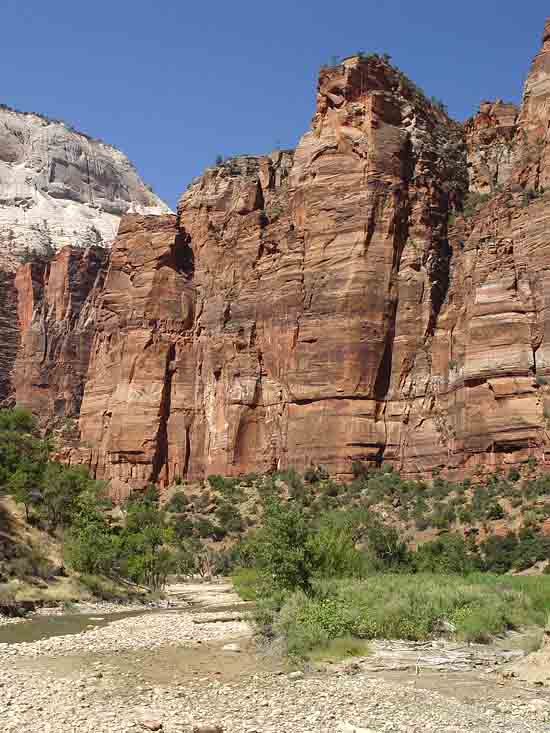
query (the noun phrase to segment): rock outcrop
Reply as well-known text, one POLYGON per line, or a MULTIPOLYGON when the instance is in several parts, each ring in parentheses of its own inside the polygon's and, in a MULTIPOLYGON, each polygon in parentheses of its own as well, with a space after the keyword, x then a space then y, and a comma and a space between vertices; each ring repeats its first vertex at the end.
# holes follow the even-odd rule
POLYGON ((516 180, 528 190, 536 190, 542 187, 547 187, 550 181, 550 133, 548 126, 550 95, 550 19, 545 25, 541 50, 534 59, 524 87, 522 105, 518 120, 518 129, 516 137, 516 143, 518 160, 515 175, 516 180))
POLYGON ((64 247, 50 264, 40 262, 26 264, 18 270, 15 280, 18 296, 17 300, 21 339, 14 370, 13 381, 18 401, 43 418, 62 417, 78 417, 95 329, 93 317, 94 299, 103 282, 103 267, 107 258, 107 251, 99 246, 85 249, 64 247))
POLYGON ((491 194, 507 185, 511 177, 516 157, 515 141, 517 129, 516 122, 519 110, 516 105, 498 100, 494 102, 482 102, 478 113, 464 124, 468 152, 469 184, 470 191, 480 194, 491 194))
MULTIPOLYGON (((57 352, 59 340, 49 341, 47 322, 53 318, 58 335, 70 332, 75 314, 74 303, 68 307, 66 324, 61 325, 54 320, 61 314, 57 305, 52 316, 48 295, 40 292, 46 281, 51 294, 53 287, 63 288, 70 278, 60 275, 65 257, 70 258, 69 270, 81 259, 81 273, 90 265, 89 279, 94 277, 94 256, 83 251, 110 245, 116 236, 121 216, 130 211, 152 214, 166 213, 170 210, 140 179, 135 169, 125 155, 111 146, 75 131, 63 123, 31 113, 21 113, 0 104, 0 337, 0 399, 5 400, 12 386, 12 374, 19 336, 17 322, 14 274, 23 256, 49 254, 70 245, 74 251, 61 257, 48 274, 45 264, 34 266, 18 276, 25 318, 21 321, 25 337, 16 371, 17 391, 33 409, 45 408, 48 416, 53 401, 62 399, 55 411, 63 413, 66 405, 72 414, 80 403, 82 384, 72 397, 71 392, 81 378, 72 373, 67 376, 62 398, 50 390, 56 379, 51 370, 62 373, 82 349, 57 352), (37 299, 37 311, 33 316, 34 292, 37 299)), ((75 372, 85 374, 86 358, 75 366, 75 372)), ((75 289, 82 285, 77 281, 71 284, 73 300, 80 297, 75 289)), ((81 294, 84 299, 88 292, 85 286, 81 294)), ((76 338, 81 344, 83 337, 80 333, 76 338)))
POLYGON ((14 268, 23 249, 40 250, 52 247, 57 250, 64 246, 108 245, 114 240, 121 216, 130 211, 154 214, 169 212, 168 208, 140 179, 134 167, 125 155, 113 147, 76 131, 59 121, 50 120, 37 114, 19 112, 0 105, 0 265, 5 269, 14 268))
MULTIPOLYGON (((235 159, 207 171, 181 198, 178 218, 126 217, 114 245, 102 292, 91 297, 95 330, 80 415, 83 448, 77 459, 89 461, 98 476, 113 480, 117 493, 129 486, 214 472, 231 473, 324 462, 336 473, 348 473, 353 457, 380 461, 388 445, 400 441, 386 413, 388 402, 397 397, 417 352, 428 347, 448 285, 450 250, 446 235, 449 208, 461 201, 467 187, 466 154, 460 127, 384 60, 352 57, 336 68, 322 70, 312 130, 306 134, 295 151, 235 159)), ((30 380, 24 375, 17 400, 33 405, 23 386, 30 380)))
POLYGON ((389 462, 410 476, 444 469, 464 476, 481 465, 522 462, 532 455, 546 463, 550 406, 550 355, 546 274, 550 261, 550 202, 543 190, 550 167, 542 143, 535 162, 526 163, 523 147, 538 136, 545 105, 548 32, 544 44, 527 81, 522 110, 500 102, 482 104, 479 114, 463 127, 454 122, 385 59, 353 57, 321 71, 313 124, 294 151, 278 151, 268 156, 241 156, 209 169, 181 197, 177 217, 125 216, 108 261, 64 249, 46 274, 28 267, 17 275, 23 344, 18 360, 17 400, 49 415, 69 415, 79 418, 81 447, 66 450, 66 460, 88 463, 98 477, 110 480, 116 497, 153 480, 164 485, 178 477, 195 480, 211 473, 233 474, 323 463, 335 475, 349 475, 354 461, 389 462), (460 215, 467 192, 492 196, 475 214, 460 215))

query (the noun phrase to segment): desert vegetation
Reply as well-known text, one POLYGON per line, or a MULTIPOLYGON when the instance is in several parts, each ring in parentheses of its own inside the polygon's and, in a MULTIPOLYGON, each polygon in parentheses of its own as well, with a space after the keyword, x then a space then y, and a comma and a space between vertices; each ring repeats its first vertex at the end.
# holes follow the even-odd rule
POLYGON ((550 540, 543 531, 549 477, 537 475, 534 460, 523 469, 477 477, 457 484, 435 476, 431 482, 405 481, 388 468, 370 470, 359 464, 354 467, 355 479, 348 485, 338 485, 314 470, 308 472, 309 484, 291 471, 284 481, 271 479, 271 488, 286 485, 293 498, 285 502, 276 492, 266 495, 262 525, 234 548, 234 560, 239 566, 232 577, 242 597, 257 602, 257 621, 262 634, 283 639, 289 655, 313 658, 321 649, 333 653, 335 648, 364 650, 364 643, 376 637, 421 640, 443 633, 466 641, 485 642, 506 631, 532 625, 545 626, 550 608, 550 578, 543 574, 527 577, 510 574, 550 559, 550 540), (392 515, 393 526, 380 517, 392 515))
MULTIPOLYGON (((550 608, 550 576, 545 574, 550 558, 550 539, 544 528, 550 516, 550 476, 540 473, 534 458, 520 468, 478 474, 458 483, 434 474, 430 481, 405 480, 389 466, 372 467, 357 461, 352 466, 353 478, 347 483, 333 481, 323 466, 311 466, 301 475, 293 470, 233 477, 212 475, 203 483, 187 484, 180 479, 162 496, 152 484, 115 507, 109 499, 106 484, 93 479, 85 468, 62 465, 53 459, 53 439, 41 436, 30 414, 19 408, 0 411, 0 487, 24 508, 27 523, 62 545, 64 563, 94 595, 115 599, 119 583, 135 584, 158 592, 171 574, 194 575, 231 574, 241 596, 257 603, 257 624, 264 635, 282 637, 291 656, 308 656, 320 649, 363 649, 367 640, 380 636, 419 640, 443 632, 471 641, 485 641, 504 631, 526 625, 544 625, 550 608), (535 577, 517 577, 517 573, 536 566, 535 577)), ((48 579, 57 571, 35 547, 31 552, 0 558, 0 583, 27 576, 48 579)))
POLYGON ((411 549, 397 531, 359 513, 341 512, 323 514, 309 523, 298 509, 272 502, 267 508, 263 527, 244 542, 241 551, 242 567, 234 573, 234 582, 242 597, 257 602, 257 621, 262 634, 282 638, 289 654, 300 658, 315 656, 321 649, 333 651, 335 642, 347 650, 354 646, 363 651, 362 643, 375 638, 423 640, 442 633, 467 641, 486 642, 508 630, 532 625, 545 626, 550 608, 550 580, 547 576, 521 577, 485 572, 495 560, 493 554, 484 552, 458 534, 448 533, 411 549))
MULTIPOLYGON (((103 483, 94 480, 85 468, 67 466, 52 460, 52 442, 40 436, 31 415, 22 408, 0 411, 0 485, 4 493, 9 494, 24 508, 27 522, 63 544, 66 564, 80 575, 83 583, 93 591, 109 595, 112 584, 105 582, 105 578, 125 579, 157 590, 162 587, 178 556, 176 551, 167 547, 175 535, 166 518, 166 512, 160 508, 156 489, 152 488, 126 502, 118 513, 114 512, 103 483)), ((45 579, 56 573, 35 548, 32 553, 24 552, 14 556, 0 558, 0 580, 8 581, 13 577, 24 578, 39 575, 45 579)))

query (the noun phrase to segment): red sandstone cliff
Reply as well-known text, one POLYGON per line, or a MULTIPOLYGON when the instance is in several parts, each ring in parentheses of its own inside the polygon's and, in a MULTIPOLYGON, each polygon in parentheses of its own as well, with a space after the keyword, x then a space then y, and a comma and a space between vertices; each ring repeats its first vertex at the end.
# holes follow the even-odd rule
POLYGON ((17 400, 47 414, 79 414, 82 447, 67 458, 89 463, 98 476, 110 479, 118 495, 151 480, 166 483, 175 479, 324 464, 335 474, 349 474, 353 460, 388 461, 410 474, 448 467, 463 473, 481 463, 522 461, 532 453, 544 460, 547 443, 546 372, 550 373, 546 319, 546 271, 550 263, 550 201, 539 195, 550 170, 544 142, 529 163, 524 150, 538 140, 550 88, 545 82, 549 36, 545 31, 544 47, 533 64, 519 115, 512 105, 486 103, 464 129, 428 100, 399 72, 382 59, 353 57, 321 72, 313 124, 294 152, 236 158, 206 171, 182 196, 176 217, 125 217, 107 265, 84 254, 64 250, 46 275, 20 272, 17 279, 23 337, 16 370, 17 400), (498 192, 472 220, 461 219, 448 231, 449 213, 460 208, 469 184, 472 192, 498 192))
POLYGON ((18 313, 21 337, 12 379, 18 402, 27 406, 44 419, 55 417, 78 417, 87 372, 92 339, 96 324, 92 316, 94 296, 102 284, 102 269, 106 259, 106 250, 96 247, 81 249, 64 247, 50 264, 38 263, 24 265, 18 270, 15 280, 18 296, 18 313))
POLYGON ((515 139, 517 132, 517 118, 519 110, 515 105, 498 100, 494 102, 482 102, 478 113, 465 123, 465 134, 468 151, 469 189, 476 193, 491 194, 508 183, 512 174, 516 157, 515 139))

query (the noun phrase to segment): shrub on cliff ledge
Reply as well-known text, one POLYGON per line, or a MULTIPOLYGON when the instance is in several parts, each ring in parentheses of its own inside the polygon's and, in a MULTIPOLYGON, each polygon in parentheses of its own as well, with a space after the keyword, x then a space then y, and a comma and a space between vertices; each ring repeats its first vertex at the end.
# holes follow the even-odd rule
POLYGON ((166 511, 173 513, 182 513, 186 511, 189 503, 187 496, 181 491, 177 491, 172 497, 166 506, 166 511))
POLYGON ((491 199, 491 194, 483 194, 475 192, 471 192, 467 194, 464 202, 463 211, 464 218, 470 218, 480 209, 482 205, 491 199))

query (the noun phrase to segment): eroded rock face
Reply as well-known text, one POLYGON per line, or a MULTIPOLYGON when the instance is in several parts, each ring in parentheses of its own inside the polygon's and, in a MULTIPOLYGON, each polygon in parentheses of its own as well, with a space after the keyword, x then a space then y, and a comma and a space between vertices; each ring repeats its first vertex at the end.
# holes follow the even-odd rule
POLYGON ((516 122, 519 110, 516 105, 498 100, 494 102, 482 102, 478 113, 464 124, 468 152, 469 190, 481 194, 491 194, 507 185, 510 179, 516 158, 515 140, 517 129, 516 122))
POLYGON ((184 236, 177 230, 175 216, 155 217, 127 216, 122 223, 112 251, 103 289, 94 306, 96 327, 80 416, 81 438, 91 450, 84 449, 77 459, 90 462, 98 476, 112 479, 113 494, 123 495, 129 486, 168 480, 169 454, 173 471, 184 469, 187 442, 185 429, 186 411, 191 414, 195 403, 185 402, 182 406, 182 414, 178 415, 178 386, 175 381, 177 348, 193 359, 193 352, 186 335, 193 325, 194 301, 191 280, 193 272, 193 255, 184 236), (176 438, 170 432, 175 427, 184 429, 176 438))
POLYGON ((88 461, 98 476, 113 480, 115 495, 152 480, 166 483, 177 476, 196 478, 215 472, 230 474, 323 462, 337 474, 349 473, 352 458, 379 460, 390 445, 398 453, 399 434, 388 413, 388 405, 399 396, 419 350, 428 348, 448 286, 450 251, 446 233, 449 206, 460 201, 466 186, 466 158, 461 129, 440 110, 423 98, 401 74, 380 59, 364 61, 356 57, 321 74, 314 123, 295 151, 276 152, 270 156, 237 158, 207 171, 181 198, 178 218, 125 217, 112 252, 102 292, 92 296, 95 328, 80 415, 81 438, 85 447, 71 459, 88 461))
POLYGON ((459 232, 453 238, 453 266, 449 292, 440 313, 429 353, 429 362, 424 368, 411 370, 411 382, 415 390, 400 418, 402 422, 399 463, 407 473, 428 472, 434 468, 457 469, 460 475, 467 475, 479 465, 491 466, 524 461, 531 454, 544 461, 547 448, 546 369, 546 280, 544 263, 548 262, 550 242, 543 229, 550 216, 550 201, 523 207, 521 194, 504 193, 499 195, 479 214, 469 235, 459 232))
POLYGON ((7 270, 17 266, 19 256, 24 248, 40 250, 49 247, 107 245, 114 241, 121 216, 129 211, 156 214, 168 212, 169 208, 143 183, 133 165, 124 154, 111 146, 77 132, 61 122, 50 120, 35 114, 19 112, 0 106, 0 265, 7 270))
POLYGON ((107 251, 96 246, 86 250, 65 247, 50 264, 29 263, 18 270, 15 280, 21 339, 13 374, 13 381, 18 403, 26 406, 45 420, 56 416, 78 418, 95 326, 93 314, 95 296, 102 284, 103 270, 107 257, 107 251))
POLYGON ((544 103, 537 103, 549 34, 527 82, 524 103, 519 115, 512 105, 485 102, 464 130, 430 102, 399 72, 382 59, 354 57, 321 72, 313 125, 294 151, 278 151, 269 156, 241 156, 206 171, 182 196, 176 217, 126 216, 106 266, 65 249, 46 274, 27 268, 18 274, 20 320, 24 327, 18 399, 42 411, 79 415, 81 448, 68 450, 66 460, 88 463, 98 476, 109 480, 118 498, 152 480, 164 485, 179 477, 196 480, 212 473, 230 474, 323 464, 335 475, 350 475, 353 460, 391 463, 407 475, 429 474, 439 468, 465 476, 478 466, 520 462, 532 455, 546 461, 550 407, 550 359, 546 272, 550 258, 550 200, 541 195, 546 166, 543 150, 536 167, 526 167, 518 140, 530 139, 544 103), (460 208, 467 189, 495 195, 472 219, 459 217, 449 230, 449 212, 460 208), (58 358, 37 362, 35 355, 53 350, 65 354, 76 337, 80 350, 70 377, 58 358), (82 401, 69 399, 73 381, 81 386, 82 401), (73 260, 91 276, 71 276, 73 260), (44 339, 45 332, 62 335, 44 339))
POLYGON ((13 272, 0 271, 0 401, 6 400, 12 391, 11 375, 16 356, 19 343, 19 331, 17 307, 17 294, 15 286, 15 276, 13 272))
POLYGON ((545 25, 541 50, 535 57, 525 83, 521 110, 518 120, 518 130, 515 141, 517 160, 515 179, 528 190, 534 191, 548 186, 550 182, 550 132, 548 128, 548 111, 550 103, 550 19, 545 25))

